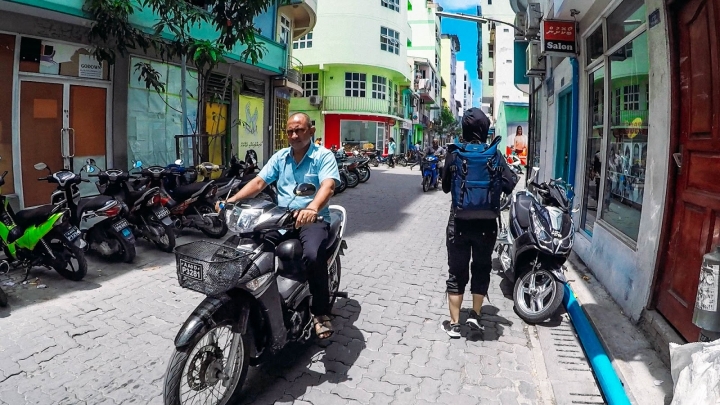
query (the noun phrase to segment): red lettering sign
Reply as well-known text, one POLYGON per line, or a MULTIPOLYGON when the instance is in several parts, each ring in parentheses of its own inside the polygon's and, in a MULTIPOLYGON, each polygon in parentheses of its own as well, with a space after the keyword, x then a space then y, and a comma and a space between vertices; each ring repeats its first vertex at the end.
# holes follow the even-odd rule
POLYGON ((575 21, 544 20, 543 23, 544 40, 569 41, 575 41, 576 29, 575 30, 576 25, 575 21))

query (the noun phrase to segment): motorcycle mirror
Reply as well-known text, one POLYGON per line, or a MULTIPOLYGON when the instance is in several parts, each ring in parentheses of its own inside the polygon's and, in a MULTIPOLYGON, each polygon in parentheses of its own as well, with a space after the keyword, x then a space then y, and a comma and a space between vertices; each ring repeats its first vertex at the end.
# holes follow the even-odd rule
POLYGON ((184 163, 185 162, 181 159, 177 159, 174 163, 177 165, 182 166, 184 163))
POLYGON ((96 161, 94 159, 90 158, 89 158, 87 159, 86 160, 86 165, 90 165, 94 166, 96 165, 96 161))
POLYGON ((136 160, 133 166, 136 168, 141 168, 142 166, 142 161, 140 160, 137 161, 136 160))
POLYGON ((86 165, 86 169, 85 169, 87 173, 94 173, 95 171, 95 167, 91 165, 87 164, 89 165, 86 165))
POLYGON ((34 166, 35 169, 39 171, 46 169, 48 169, 48 167, 45 163, 41 162, 40 163, 36 163, 34 166))
POLYGON ((295 196, 302 197, 306 197, 311 196, 315 194, 317 190, 315 186, 316 185, 314 185, 310 183, 302 183, 298 185, 297 185, 294 190, 293 192, 295 196))

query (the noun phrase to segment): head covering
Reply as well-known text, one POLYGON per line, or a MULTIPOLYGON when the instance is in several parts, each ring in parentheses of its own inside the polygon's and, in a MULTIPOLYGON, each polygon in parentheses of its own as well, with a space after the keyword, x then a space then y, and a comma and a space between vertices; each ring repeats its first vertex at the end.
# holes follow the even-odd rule
POLYGON ((490 125, 490 121, 483 111, 477 108, 471 108, 465 112, 462 118, 462 134, 464 141, 469 142, 475 141, 486 142, 490 125))

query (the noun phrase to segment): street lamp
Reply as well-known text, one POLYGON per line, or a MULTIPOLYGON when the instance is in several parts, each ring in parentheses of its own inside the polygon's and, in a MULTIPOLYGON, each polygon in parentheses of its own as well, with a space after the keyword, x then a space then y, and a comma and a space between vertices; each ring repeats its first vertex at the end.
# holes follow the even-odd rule
POLYGON ((460 13, 450 13, 442 11, 437 11, 436 15, 443 17, 453 18, 458 19, 471 21, 475 22, 482 23, 492 22, 496 24, 501 24, 510 26, 521 32, 525 32, 524 28, 521 28, 513 24, 503 21, 493 19, 485 17, 466 14, 460 13))

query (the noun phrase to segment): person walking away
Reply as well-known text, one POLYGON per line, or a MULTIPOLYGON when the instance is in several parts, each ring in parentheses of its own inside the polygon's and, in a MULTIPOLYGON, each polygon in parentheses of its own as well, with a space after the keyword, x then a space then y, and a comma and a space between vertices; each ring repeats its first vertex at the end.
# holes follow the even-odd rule
MULTIPOLYGON (((328 203, 334 192, 335 184, 340 180, 338 168, 334 155, 330 150, 315 145, 311 140, 316 130, 306 113, 295 113, 289 117, 286 131, 290 147, 282 149, 274 154, 256 177, 225 202, 234 203, 240 200, 256 196, 269 184, 277 182, 279 206, 287 206, 294 211, 295 222, 303 248, 303 257, 308 275, 310 291, 312 296, 312 308, 316 335, 321 339, 328 339, 334 333, 329 315, 331 311, 328 280, 328 269, 326 253, 330 228, 328 203), (318 190, 313 197, 295 197, 293 193, 295 186, 301 183, 313 183, 318 190), (318 216, 322 216, 324 220, 316 223, 318 216)), ((219 201, 215 208, 219 211, 219 201)))
POLYGON ((497 148, 498 136, 487 149, 483 146, 487 141, 490 122, 488 118, 480 109, 470 108, 462 117, 462 140, 469 145, 452 145, 446 159, 442 183, 443 193, 453 192, 453 199, 446 232, 446 243, 449 270, 448 278, 446 282, 450 319, 442 324, 442 329, 452 338, 460 338, 460 313, 466 285, 470 280, 470 290, 472 294, 472 308, 469 312, 466 324, 473 329, 481 330, 480 319, 481 308, 489 287, 492 264, 492 255, 497 236, 497 225, 500 191, 511 193, 516 183, 505 184, 500 175, 507 168, 507 163, 497 148), (465 198, 470 201, 458 202, 456 194, 463 191, 465 186, 465 176, 472 178, 483 173, 471 173, 472 170, 486 170, 497 195, 497 208, 483 205, 489 198, 473 201, 473 197, 465 198), (457 154, 472 148, 486 154, 484 160, 477 158, 480 153, 466 154, 461 159, 457 154), (487 162, 495 162, 497 170, 491 171, 487 162), (494 160, 492 154, 495 150, 494 160))
POLYGON ((388 149, 388 163, 389 167, 394 168, 395 165, 394 160, 394 156, 396 152, 396 144, 393 138, 391 137, 389 138, 388 149))

